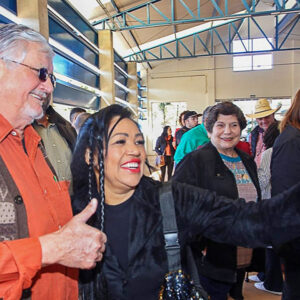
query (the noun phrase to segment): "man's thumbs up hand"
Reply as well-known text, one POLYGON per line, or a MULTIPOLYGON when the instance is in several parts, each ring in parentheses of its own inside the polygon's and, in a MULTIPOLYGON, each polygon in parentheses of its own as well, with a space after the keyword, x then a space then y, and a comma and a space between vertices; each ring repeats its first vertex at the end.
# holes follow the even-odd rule
POLYGON ((78 220, 79 222, 86 223, 89 219, 96 211, 98 204, 97 200, 94 197, 90 202, 85 208, 84 210, 75 216, 74 215, 74 219, 78 220))
POLYGON ((105 244, 107 239, 105 234, 97 229, 85 224, 88 220, 95 212, 97 208, 97 199, 92 199, 91 201, 82 212, 75 216, 65 225, 58 231, 44 236, 39 237, 42 249, 42 264, 43 266, 51 264, 58 263, 65 266, 84 269, 89 269, 95 267, 97 261, 101 260, 103 256, 103 252, 105 251, 105 244))

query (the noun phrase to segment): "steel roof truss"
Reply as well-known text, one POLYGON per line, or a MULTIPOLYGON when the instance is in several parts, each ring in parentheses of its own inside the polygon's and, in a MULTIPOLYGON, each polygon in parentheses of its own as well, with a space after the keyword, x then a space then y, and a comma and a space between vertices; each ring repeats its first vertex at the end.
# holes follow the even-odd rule
POLYGON ((251 19, 255 24, 262 34, 268 43, 269 43, 273 50, 275 50, 275 49, 274 45, 270 42, 267 36, 263 30, 260 26, 255 19, 256 18, 251 17, 251 19))
POLYGON ((203 47, 210 56, 211 54, 211 53, 208 48, 207 49, 206 43, 204 43, 200 36, 197 34, 195 34, 195 37, 199 40, 203 47))
POLYGON ((179 1, 186 10, 194 20, 195 19, 197 18, 193 13, 191 9, 187 6, 183 0, 179 0, 179 1))
POLYGON ((298 22, 300 18, 299 14, 298 16, 295 20, 293 25, 291 27, 287 34, 281 43, 278 49, 281 49, 287 39, 291 33, 298 22))
POLYGON ((223 40, 220 35, 216 29, 212 29, 212 33, 215 33, 220 41, 223 47, 226 52, 226 53, 230 53, 229 52, 223 40))
MULTIPOLYGON (((274 43, 270 42, 267 35, 255 19, 254 17, 244 18, 236 20, 230 20, 224 25, 217 25, 204 29, 200 31, 180 38, 176 38, 172 40, 154 47, 149 48, 124 57, 130 61, 133 60, 139 62, 145 61, 162 60, 177 58, 182 58, 215 55, 234 54, 257 53, 266 53, 274 51, 299 50, 299 47, 289 45, 285 48, 283 48, 286 41, 293 31, 299 21, 300 17, 299 14, 293 22, 285 36, 280 43, 279 38, 283 33, 279 34, 278 29, 279 22, 277 20, 274 33, 273 35, 274 43), (250 25, 255 25, 269 44, 271 46, 270 50, 255 50, 248 48, 245 43, 245 39, 257 38, 257 36, 251 38, 250 25), (233 52, 232 44, 235 37, 242 42, 243 47, 243 51, 236 53, 233 52), (209 33, 211 38, 209 49, 201 37, 200 34, 206 31, 209 33), (246 23, 248 27, 244 38, 239 31, 239 29, 244 20, 246 23), (228 33, 228 40, 224 40, 224 39, 219 31, 220 28, 227 29, 228 33), (190 38, 192 38, 191 43, 193 49, 191 51, 185 39, 190 38), (179 50, 179 45, 187 51, 189 55, 184 55, 179 50), (221 42, 222 48, 217 47, 217 41, 221 42), (156 48, 160 55, 153 54, 156 48), (175 54, 169 47, 175 47, 175 54), (198 49, 199 45, 202 45, 201 49, 198 49), (152 58, 145 58, 150 55, 152 58), (163 54, 168 52, 168 56, 163 54), (214 38, 215 35, 218 39, 214 38), (236 25, 235 22, 239 22, 236 25)), ((224 37, 224 29, 222 33, 224 37)))
POLYGON ((184 44, 182 40, 179 40, 179 42, 185 49, 190 55, 190 56, 194 56, 193 55, 187 46, 184 44))
POLYGON ((270 11, 256 11, 256 1, 252 0, 250 6, 246 0, 241 0, 242 5, 244 6, 245 10, 235 14, 228 13, 231 11, 229 4, 232 1, 224 0, 224 12, 219 5, 218 0, 188 0, 191 1, 197 1, 197 13, 196 15, 185 2, 185 0, 170 0, 170 10, 168 14, 162 12, 154 3, 161 1, 159 0, 151 0, 145 3, 117 13, 109 18, 105 18, 98 21, 93 22, 93 26, 101 24, 104 29, 109 23, 112 30, 126 30, 144 28, 159 26, 174 25, 178 24, 206 22, 208 21, 219 20, 223 18, 232 19, 253 16, 262 16, 274 14, 295 13, 300 12, 300 1, 297 1, 294 7, 287 9, 285 7, 285 1, 277 0, 273 0, 274 5, 270 11), (201 17, 200 11, 201 1, 204 3, 211 2, 211 4, 218 13, 218 15, 207 17, 201 17), (178 1, 190 17, 191 18, 177 19, 175 17, 175 5, 174 1, 178 1), (123 21, 121 28, 115 28, 114 19, 120 17, 124 20, 131 18, 137 22, 130 25, 123 21), (163 19, 151 18, 151 10, 155 10, 163 19), (135 15, 136 11, 140 13, 145 11, 145 21, 135 15))

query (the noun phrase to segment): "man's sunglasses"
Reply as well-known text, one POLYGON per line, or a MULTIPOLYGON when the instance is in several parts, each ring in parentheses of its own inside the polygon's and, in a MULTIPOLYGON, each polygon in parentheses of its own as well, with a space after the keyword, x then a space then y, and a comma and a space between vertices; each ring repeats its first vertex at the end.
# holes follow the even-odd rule
POLYGON ((49 73, 47 68, 40 68, 40 69, 32 67, 28 65, 10 59, 4 58, 2 58, 2 59, 18 64, 26 67, 37 72, 38 72, 38 76, 40 80, 40 81, 45 82, 48 78, 49 77, 52 84, 55 89, 56 85, 56 78, 54 74, 49 73))

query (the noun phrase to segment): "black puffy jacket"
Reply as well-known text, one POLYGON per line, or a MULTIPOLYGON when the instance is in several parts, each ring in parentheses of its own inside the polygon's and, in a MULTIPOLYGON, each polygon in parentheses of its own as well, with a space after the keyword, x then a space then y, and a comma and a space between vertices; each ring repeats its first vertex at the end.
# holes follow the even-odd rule
MULTIPOLYGON (((177 182, 173 182, 172 186, 179 236, 179 241, 184 254, 184 246, 191 241, 197 234, 201 234, 209 238, 222 242, 237 244, 248 247, 255 247, 281 243, 300 234, 300 204, 292 200, 288 195, 292 193, 299 198, 300 192, 300 185, 290 190, 285 202, 281 195, 272 200, 258 203, 247 203, 243 200, 232 201, 225 197, 217 196, 216 193, 177 182), (292 212, 295 217, 293 221, 286 217, 292 212), (279 226, 285 221, 285 228, 279 226)), ((143 176, 132 198, 133 202, 130 213, 128 239, 129 239, 128 248, 123 250, 128 252, 128 266, 127 270, 122 270, 116 258, 109 247, 109 235, 108 243, 103 260, 93 271, 81 271, 80 291, 82 300, 108 299, 113 300, 157 300, 160 287, 163 282, 164 275, 168 272, 166 252, 165 253, 161 211, 159 207, 158 189, 161 183, 143 176)), ((74 203, 81 200, 74 196, 74 203)))

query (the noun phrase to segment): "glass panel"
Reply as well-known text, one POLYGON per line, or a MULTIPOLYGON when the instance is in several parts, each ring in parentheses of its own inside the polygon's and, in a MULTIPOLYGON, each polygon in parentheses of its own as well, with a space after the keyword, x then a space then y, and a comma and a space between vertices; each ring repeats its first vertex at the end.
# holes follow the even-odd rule
POLYGON ((115 96, 125 101, 127 101, 127 94, 128 94, 126 90, 124 90, 120 87, 119 86, 115 85, 115 96))
POLYGON ((271 69, 272 69, 273 63, 273 55, 271 54, 264 54, 262 55, 254 55, 253 58, 253 70, 271 69))
POLYGON ((250 48, 251 50, 251 40, 245 39, 244 41, 243 39, 243 44, 241 40, 234 40, 233 43, 233 52, 236 53, 241 52, 245 52, 245 47, 248 52, 250 48))
POLYGON ((56 52, 56 54, 53 61, 54 65, 54 70, 58 73, 82 82, 93 87, 98 88, 99 86, 99 76, 96 74, 88 70, 82 66, 69 58, 68 57, 56 52))
POLYGON ((250 56, 234 56, 233 59, 233 71, 241 71, 252 70, 252 57, 250 56))
POLYGON ((83 34, 93 43, 97 46, 98 46, 98 36, 96 30, 90 25, 88 21, 83 18, 78 12, 67 3, 67 1, 57 0, 48 0, 48 4, 69 22, 77 29, 83 34))
POLYGON ((60 23, 56 20, 49 16, 49 33, 52 38, 64 46, 92 64, 96 66, 98 66, 98 54, 92 49, 79 40, 77 38, 74 34, 72 34, 64 28, 64 25, 60 23))
POLYGON ((16 0, 1 0, 0 6, 1 6, 7 9, 16 15, 17 15, 17 5, 16 0))
POLYGON ((67 105, 78 106, 95 110, 98 110, 100 107, 100 98, 98 97, 94 94, 82 89, 74 87, 70 85, 66 85, 63 81, 58 80, 56 88, 54 90, 53 95, 53 99, 54 103, 58 103, 67 105))
POLYGON ((116 80, 122 84, 126 86, 127 86, 127 78, 120 70, 115 67, 114 69, 115 71, 115 80, 116 80))
POLYGON ((127 64, 123 59, 118 53, 114 51, 114 62, 127 73, 127 64))
POLYGON ((272 48, 270 44, 269 43, 270 41, 272 44, 273 40, 272 38, 268 38, 268 40, 264 38, 260 38, 258 39, 253 39, 253 51, 257 51, 272 50, 272 48), (268 41, 269 39, 269 42, 268 41))

